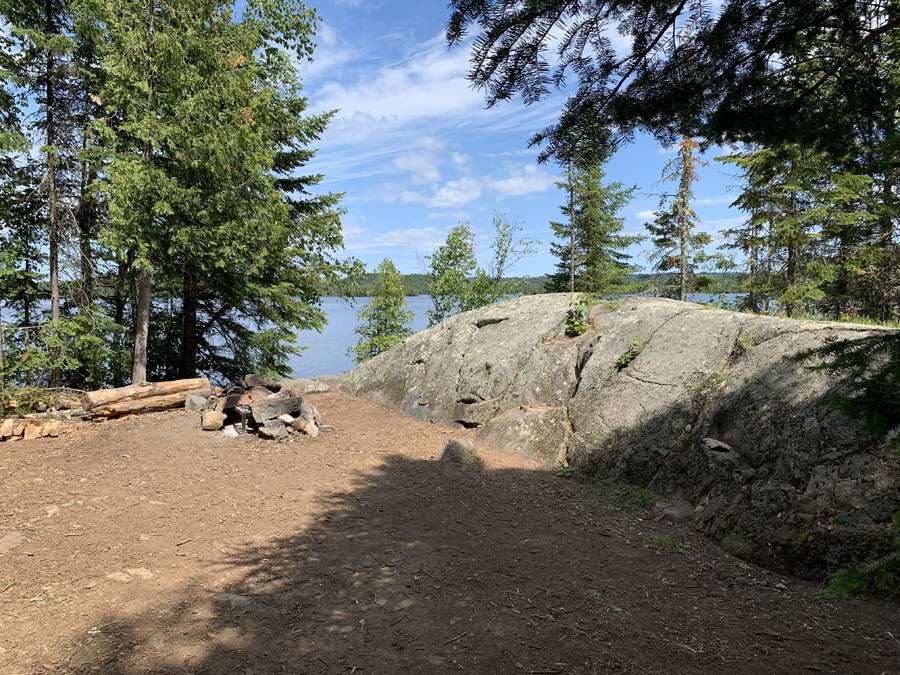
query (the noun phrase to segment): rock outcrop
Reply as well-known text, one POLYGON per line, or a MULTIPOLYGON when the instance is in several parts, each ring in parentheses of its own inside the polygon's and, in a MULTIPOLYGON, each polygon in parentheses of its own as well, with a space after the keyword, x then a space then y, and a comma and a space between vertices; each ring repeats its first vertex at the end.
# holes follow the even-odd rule
POLYGON ((863 436, 837 412, 819 402, 839 382, 785 361, 785 357, 821 344, 828 338, 862 337, 875 329, 848 324, 798 321, 731 312, 657 298, 630 298, 616 310, 598 303, 591 312, 592 330, 576 339, 562 337, 573 295, 555 294, 519 298, 462 314, 416 335, 353 370, 342 385, 346 391, 391 406, 418 420, 478 429, 478 440, 499 450, 524 456, 553 467, 564 457, 581 473, 645 484, 661 494, 682 496, 693 504, 695 524, 729 552, 779 570, 809 578, 822 578, 828 571, 871 561, 889 550, 888 521, 900 508, 900 459, 874 440, 863 436))

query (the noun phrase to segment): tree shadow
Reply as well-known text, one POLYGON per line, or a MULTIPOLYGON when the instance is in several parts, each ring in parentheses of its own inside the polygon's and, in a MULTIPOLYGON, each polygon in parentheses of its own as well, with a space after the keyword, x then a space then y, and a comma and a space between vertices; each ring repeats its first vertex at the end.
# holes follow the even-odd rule
MULTIPOLYGON (((226 548, 209 560, 196 562, 198 582, 161 594, 138 613, 110 613, 72 647, 68 665, 59 670, 74 673, 202 673, 255 675, 285 673, 545 673, 656 672, 709 673, 727 666, 730 673, 757 672, 752 655, 760 652, 759 640, 771 642, 773 672, 793 672, 818 658, 824 648, 813 636, 802 635, 793 642, 747 636, 766 630, 777 636, 794 630, 803 611, 815 611, 826 626, 848 620, 839 612, 825 619, 810 598, 795 595, 787 605, 777 576, 739 564, 689 528, 657 520, 628 520, 615 513, 589 510, 579 503, 580 484, 554 478, 548 472, 451 465, 396 456, 381 456, 379 464, 355 476, 352 490, 321 495, 319 516, 287 536, 226 548)), ((854 613, 860 635, 876 630, 892 609, 876 605, 854 613)))

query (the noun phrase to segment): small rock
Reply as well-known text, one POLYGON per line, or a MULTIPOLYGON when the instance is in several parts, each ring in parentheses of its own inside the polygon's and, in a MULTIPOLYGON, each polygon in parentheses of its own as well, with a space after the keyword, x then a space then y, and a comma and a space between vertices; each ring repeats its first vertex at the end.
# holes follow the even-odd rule
POLYGON ((17 408, 17 402, 14 400, 10 400, 5 402, 3 407, 7 410, 11 411, 15 411, 17 408))
POLYGON ((332 433, 334 432, 334 428, 328 425, 323 425, 318 427, 318 430, 323 433, 332 433))
POLYGON ((204 411, 208 404, 208 400, 201 396, 195 394, 191 394, 186 397, 185 408, 190 411, 196 412, 200 412, 204 411))
POLYGON ((61 427, 60 420, 51 420, 44 424, 42 432, 43 435, 55 438, 59 436, 61 431, 61 427))
POLYGON ((839 513, 835 518, 835 523, 846 526, 856 526, 857 522, 849 513, 839 513))
POLYGON ((123 571, 117 571, 106 575, 106 578, 110 580, 115 581, 122 583, 130 583, 133 579, 130 575, 123 571))
POLYGON ((444 447, 440 460, 442 462, 451 462, 465 464, 475 461, 478 457, 478 449, 476 441, 465 439, 450 439, 444 447))
POLYGON ((221 429, 226 418, 224 413, 213 410, 203 414, 201 420, 201 429, 205 431, 215 431, 221 429))
POLYGON ((719 452, 729 452, 733 449, 728 445, 722 442, 712 438, 704 438, 702 441, 706 448, 719 452))
POLYGON ((235 438, 239 436, 241 432, 237 430, 240 425, 236 424, 225 426, 222 431, 222 435, 226 438, 235 438))
POLYGON ((36 412, 43 413, 47 411, 48 407, 46 403, 42 402, 41 402, 37 404, 36 408, 36 412))
POLYGON ((218 601, 229 604, 231 608, 240 608, 249 606, 251 603, 251 597, 227 593, 223 593, 218 595, 218 601))
POLYGON ((150 570, 142 568, 129 568, 124 571, 129 575, 135 578, 143 580, 148 580, 153 577, 153 573, 150 570))
POLYGON ((14 431, 18 423, 18 420, 13 419, 5 419, 0 426, 0 439, 5 439, 10 437, 14 435, 14 431))
POLYGON ((60 511, 59 507, 55 505, 50 505, 45 507, 47 517, 52 517, 58 515, 60 511))
POLYGON ((247 387, 251 389, 255 387, 263 387, 273 392, 277 392, 281 390, 281 385, 270 379, 257 374, 249 374, 245 376, 244 381, 247 387))
POLYGON ((277 419, 284 423, 286 425, 288 425, 292 424, 295 418, 290 415, 286 414, 278 417, 277 419))
POLYGON ((26 441, 30 440, 34 440, 42 436, 42 431, 43 425, 39 424, 31 424, 26 426, 24 430, 23 437, 26 441))
POLYGON ((266 422, 264 426, 259 427, 258 431, 258 435, 262 438, 270 440, 282 440, 288 437, 288 433, 283 423, 276 419, 266 422))
POLYGON ((0 554, 4 554, 24 543, 24 537, 20 531, 11 531, 0 539, 0 554))

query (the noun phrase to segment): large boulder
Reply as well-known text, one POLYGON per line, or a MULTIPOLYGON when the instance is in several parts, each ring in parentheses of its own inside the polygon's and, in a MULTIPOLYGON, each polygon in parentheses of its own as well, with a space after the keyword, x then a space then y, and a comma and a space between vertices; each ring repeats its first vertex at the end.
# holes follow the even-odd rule
POLYGON ((842 383, 788 362, 784 358, 833 338, 859 337, 874 332, 872 327, 756 316, 656 298, 631 298, 615 310, 598 303, 591 312, 591 331, 572 340, 563 335, 574 295, 554 294, 519 298, 458 315, 414 336, 354 369, 342 384, 345 391, 394 407, 410 417, 450 426, 477 428, 478 441, 502 451, 529 457, 551 468, 564 458, 583 474, 644 484, 661 493, 691 500, 696 525, 731 553, 807 578, 822 578, 829 570, 869 562, 889 550, 889 517, 900 508, 900 458, 873 439, 861 436, 856 427, 820 401, 842 383))

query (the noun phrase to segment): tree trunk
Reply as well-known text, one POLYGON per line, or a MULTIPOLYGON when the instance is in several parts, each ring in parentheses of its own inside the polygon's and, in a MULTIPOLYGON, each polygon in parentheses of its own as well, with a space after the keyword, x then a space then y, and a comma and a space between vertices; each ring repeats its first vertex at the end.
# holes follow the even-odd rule
MULTIPOLYGON (((139 271, 138 294, 135 316, 135 339, 133 373, 132 380, 136 385, 146 382, 147 348, 149 327, 151 276, 148 261, 144 260, 139 271)), ((155 8, 154 0, 149 0, 148 7, 148 57, 147 68, 148 96, 148 111, 152 113, 153 109, 154 85, 153 71, 154 63, 154 42, 155 8)), ((153 160, 153 147, 152 140, 148 138, 145 143, 144 154, 144 161, 149 166, 153 160)), ((146 225, 149 229, 152 225, 152 206, 148 205, 146 212, 146 225)))
POLYGON ((196 361, 198 345, 197 324, 198 299, 197 290, 197 281, 192 263, 189 261, 185 263, 184 274, 182 304, 182 322, 181 349, 179 369, 179 376, 183 378, 196 377, 196 361))
MULTIPOLYGON (((94 211, 94 201, 89 189, 90 185, 97 176, 92 164, 87 161, 81 161, 81 182, 78 206, 76 210, 76 217, 79 233, 79 246, 81 281, 79 296, 77 302, 81 313, 90 310, 94 300, 93 265, 91 242, 94 211)), ((87 133, 83 133, 82 151, 86 152, 88 148, 87 133)))
MULTIPOLYGON (((786 286, 788 290, 792 289, 796 279, 796 261, 795 238, 796 233, 789 233, 789 239, 787 243, 786 286)), ((790 194, 790 213, 796 224, 798 212, 796 192, 792 190, 790 194)), ((795 312, 795 307, 793 302, 786 302, 784 305, 784 310, 787 317, 792 318, 795 312)), ((793 178, 795 165, 793 161, 791 164, 790 174, 793 178)))
POLYGON ((151 272, 143 265, 138 272, 138 298, 135 316, 135 332, 134 359, 132 379, 133 384, 142 384, 146 382, 147 350, 149 327, 150 303, 151 272))
POLYGON ((211 388, 196 389, 162 396, 157 396, 136 400, 114 403, 96 408, 92 411, 93 415, 101 417, 114 417, 126 415, 161 411, 184 406, 187 396, 193 393, 207 398, 213 394, 211 388))
MULTIPOLYGON (((49 148, 47 154, 48 225, 49 231, 49 263, 51 320, 55 322, 60 319, 59 273, 59 237, 58 204, 55 153, 56 134, 54 109, 55 103, 55 82, 53 53, 48 49, 46 60, 46 85, 45 90, 46 104, 46 144, 49 148)), ((51 34, 54 30, 51 0, 45 0, 46 31, 51 34)), ((61 373, 59 368, 52 368, 50 375, 50 387, 57 387, 61 386, 61 373)))
POLYGON ((573 182, 571 160, 569 160, 568 167, 569 200, 570 220, 570 292, 575 294, 575 247, 576 239, 574 205, 574 187, 573 182))
POLYGON ((86 411, 102 406, 153 397, 163 396, 211 387, 208 378, 192 378, 188 379, 167 382, 135 384, 113 389, 103 389, 84 393, 81 397, 81 405, 86 411))

